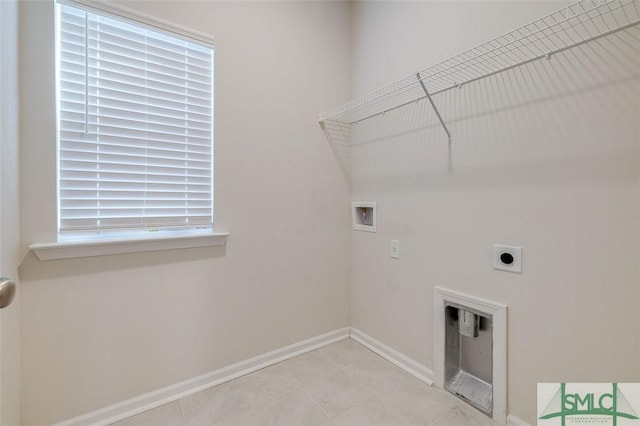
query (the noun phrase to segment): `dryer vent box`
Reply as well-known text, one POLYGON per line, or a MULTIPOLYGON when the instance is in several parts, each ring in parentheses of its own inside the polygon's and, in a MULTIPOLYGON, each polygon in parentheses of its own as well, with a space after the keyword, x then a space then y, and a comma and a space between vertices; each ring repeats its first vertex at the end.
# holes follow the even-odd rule
POLYGON ((354 230, 370 232, 376 232, 376 202, 370 202, 354 201, 352 204, 352 224, 354 230))

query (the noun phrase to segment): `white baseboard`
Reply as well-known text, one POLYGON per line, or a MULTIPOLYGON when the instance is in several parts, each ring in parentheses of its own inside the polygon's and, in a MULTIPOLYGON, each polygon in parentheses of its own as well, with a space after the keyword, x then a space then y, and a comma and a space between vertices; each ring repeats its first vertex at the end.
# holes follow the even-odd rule
POLYGON ((51 426, 105 426, 160 406, 222 383, 226 382, 255 371, 349 337, 349 327, 340 329, 304 340, 205 374, 191 379, 150 392, 74 418, 57 423, 51 426))
POLYGON ((433 385, 433 371, 423 365, 401 353, 377 340, 363 332, 351 326, 350 337, 357 341, 379 355, 420 380, 430 385, 433 385))
POLYGON ((508 413, 507 420, 507 425, 510 426, 531 426, 530 424, 523 420, 513 415, 509 414, 508 413))

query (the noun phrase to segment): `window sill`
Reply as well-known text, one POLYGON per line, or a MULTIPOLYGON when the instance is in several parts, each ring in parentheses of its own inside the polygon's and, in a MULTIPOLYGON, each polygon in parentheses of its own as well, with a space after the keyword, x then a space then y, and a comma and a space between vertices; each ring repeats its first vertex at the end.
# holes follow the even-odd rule
POLYGON ((70 241, 47 243, 36 243, 28 246, 40 260, 50 260, 63 259, 143 252, 159 251, 164 250, 202 247, 221 246, 225 245, 229 233, 216 232, 204 234, 160 236, 149 236, 141 238, 126 238, 102 240, 70 241))

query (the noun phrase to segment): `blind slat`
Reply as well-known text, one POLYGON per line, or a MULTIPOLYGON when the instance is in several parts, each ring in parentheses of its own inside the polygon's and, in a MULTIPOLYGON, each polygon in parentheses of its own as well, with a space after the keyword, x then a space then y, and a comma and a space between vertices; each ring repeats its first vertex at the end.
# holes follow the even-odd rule
POLYGON ((67 5, 58 5, 60 11, 58 68, 59 119, 59 232, 97 231, 113 229, 182 228, 212 226, 213 204, 212 199, 213 187, 212 150, 213 140, 213 50, 177 37, 67 5))

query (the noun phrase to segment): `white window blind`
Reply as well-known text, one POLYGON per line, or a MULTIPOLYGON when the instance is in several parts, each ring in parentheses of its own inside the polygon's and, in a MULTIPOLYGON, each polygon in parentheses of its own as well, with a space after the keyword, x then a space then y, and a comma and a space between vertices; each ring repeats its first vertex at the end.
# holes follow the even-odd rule
POLYGON ((211 227, 213 212, 213 48, 143 26, 67 5, 58 5, 58 145, 59 233, 87 231, 211 227))

